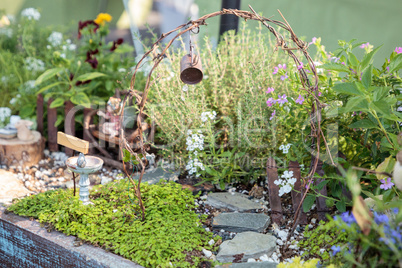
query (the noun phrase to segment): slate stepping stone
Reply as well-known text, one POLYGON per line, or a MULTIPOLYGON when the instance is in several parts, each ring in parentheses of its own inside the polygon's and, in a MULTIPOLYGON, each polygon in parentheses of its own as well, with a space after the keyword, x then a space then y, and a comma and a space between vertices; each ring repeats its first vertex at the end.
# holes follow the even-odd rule
POLYGON ((270 223, 270 219, 267 215, 259 213, 238 213, 234 212, 232 213, 222 213, 215 217, 214 217, 212 225, 213 229, 223 229, 227 231, 240 233, 239 232, 253 231, 254 232, 263 232, 267 228, 270 223))
POLYGON ((219 251, 217 255, 217 260, 222 263, 233 262, 236 257, 233 255, 243 254, 241 261, 246 262, 250 258, 256 259, 260 257, 265 254, 269 257, 275 251, 276 247, 276 239, 274 236, 267 234, 262 234, 254 232, 242 232, 244 233, 239 233, 231 240, 227 240, 222 243, 220 247, 219 251))
MULTIPOLYGON (((156 169, 147 170, 144 174, 143 179, 142 177, 142 182, 147 182, 150 184, 155 184, 162 180, 170 181, 174 181, 178 180, 179 172, 172 170, 165 170, 162 168, 154 168, 156 169)), ((132 179, 136 180, 139 180, 139 174, 132 179)))
POLYGON ((224 208, 234 211, 242 212, 249 211, 254 211, 262 208, 261 204, 254 201, 249 200, 247 195, 242 194, 238 193, 234 193, 234 194, 226 192, 220 193, 209 193, 206 202, 206 204, 219 209, 224 208))

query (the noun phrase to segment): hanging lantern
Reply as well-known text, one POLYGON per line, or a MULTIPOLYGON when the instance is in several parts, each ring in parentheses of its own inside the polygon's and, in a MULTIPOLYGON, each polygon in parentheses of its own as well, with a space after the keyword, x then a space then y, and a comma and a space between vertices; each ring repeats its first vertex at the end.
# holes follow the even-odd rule
POLYGON ((181 79, 183 83, 193 85, 198 83, 202 81, 203 77, 202 67, 201 62, 201 60, 199 56, 193 53, 193 47, 191 41, 191 33, 190 35, 190 53, 186 55, 181 59, 180 66, 180 79, 181 79))

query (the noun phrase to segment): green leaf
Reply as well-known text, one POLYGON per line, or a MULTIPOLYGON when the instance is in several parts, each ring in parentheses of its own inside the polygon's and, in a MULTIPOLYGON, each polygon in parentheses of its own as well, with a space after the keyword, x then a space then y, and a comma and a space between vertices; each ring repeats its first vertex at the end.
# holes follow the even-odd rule
POLYGON ((374 101, 377 101, 382 99, 389 93, 390 89, 389 87, 374 87, 373 91, 374 101))
POLYGON ((83 92, 80 92, 70 98, 71 102, 77 105, 81 105, 87 108, 90 108, 91 106, 90 101, 87 95, 83 92))
POLYGON ((322 188, 329 182, 326 180, 322 181, 316 186, 316 188, 318 191, 322 190, 322 188))
POLYGON ((364 56, 362 61, 361 64, 361 70, 364 70, 372 61, 372 59, 373 57, 382 46, 382 45, 378 47, 377 47, 369 53, 364 56))
POLYGON ((378 100, 380 101, 376 101, 370 104, 370 107, 376 111, 377 113, 381 113, 381 114, 390 116, 391 114, 390 107, 387 102, 383 100, 378 100))
POLYGON ((348 55, 348 59, 350 63, 353 67, 357 67, 359 64, 359 62, 355 55, 353 53, 349 53, 348 55))
POLYGON ((389 73, 392 73, 402 68, 402 54, 398 54, 398 55, 394 57, 391 61, 389 65, 389 73))
POLYGON ((123 149, 123 153, 124 157, 123 156, 123 161, 126 162, 130 161, 131 155, 129 151, 127 149, 123 149))
POLYGON ((218 176, 219 174, 216 170, 212 169, 207 166, 205 166, 205 169, 206 173, 212 176, 218 176))
POLYGON ((336 202, 336 208, 341 212, 345 212, 346 210, 346 205, 344 200, 343 200, 336 202))
POLYGON ((384 179, 388 177, 388 176, 381 174, 379 174, 381 172, 385 172, 392 173, 396 160, 391 156, 387 157, 382 163, 378 165, 375 171, 379 173, 376 174, 378 180, 384 179))
POLYGON ((344 65, 343 64, 335 63, 325 63, 327 64, 320 65, 320 69, 321 68, 328 70, 336 71, 341 72, 350 72, 350 69, 344 65))
POLYGON ((371 63, 367 69, 363 72, 362 78, 362 82, 363 86, 367 89, 371 86, 372 80, 372 74, 373 66, 371 63))
POLYGON ((63 122, 64 118, 63 116, 59 115, 58 114, 57 119, 54 125, 56 127, 57 127, 63 122))
POLYGON ((34 106, 26 105, 20 108, 22 109, 19 110, 19 114, 21 117, 22 118, 26 118, 30 117, 35 114, 35 108, 34 106))
POLYGON ((395 192, 391 189, 390 189, 386 191, 385 192, 383 195, 383 202, 385 202, 386 203, 391 201, 395 196, 395 192))
POLYGON ((353 123, 348 126, 350 128, 360 128, 367 129, 378 128, 377 124, 368 119, 364 119, 357 121, 353 123))
POLYGON ((47 70, 37 78, 35 82, 35 86, 36 86, 50 79, 56 75, 60 72, 64 70, 64 68, 52 68, 54 69, 49 69, 47 70))
POLYGON ((364 110, 363 106, 363 102, 367 102, 366 101, 364 98, 360 97, 351 97, 346 104, 344 109, 343 112, 346 113, 356 111, 362 111, 364 110))
POLYGON ((61 98, 56 98, 56 99, 52 101, 49 107, 50 108, 55 108, 60 107, 64 105, 64 100, 61 98))
MULTIPOLYGON (((40 89, 40 90, 36 92, 36 95, 40 94, 45 91, 49 89, 59 85, 64 83, 62 82, 55 82, 55 83, 48 85, 40 89)), ((68 87, 67 84, 66 87, 68 87)))
POLYGON ((77 81, 83 81, 92 80, 99 77, 106 76, 104 73, 96 72, 91 72, 93 73, 88 73, 81 75, 77 78, 77 81))
POLYGON ((305 212, 305 213, 309 211, 315 202, 316 198, 316 196, 312 195, 307 195, 303 203, 303 212, 305 212))
POLYGON ((358 87, 356 83, 357 82, 349 82, 347 83, 343 83, 335 84, 333 87, 333 88, 336 92, 341 94, 352 95, 363 96, 365 95, 358 87))

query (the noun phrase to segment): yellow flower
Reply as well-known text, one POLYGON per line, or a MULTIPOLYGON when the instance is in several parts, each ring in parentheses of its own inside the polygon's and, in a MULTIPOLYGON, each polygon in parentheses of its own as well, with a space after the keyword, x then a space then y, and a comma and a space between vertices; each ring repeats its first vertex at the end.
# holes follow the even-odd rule
POLYGON ((100 13, 94 21, 96 23, 99 25, 104 25, 105 23, 105 21, 110 22, 112 20, 112 16, 106 13, 100 13))

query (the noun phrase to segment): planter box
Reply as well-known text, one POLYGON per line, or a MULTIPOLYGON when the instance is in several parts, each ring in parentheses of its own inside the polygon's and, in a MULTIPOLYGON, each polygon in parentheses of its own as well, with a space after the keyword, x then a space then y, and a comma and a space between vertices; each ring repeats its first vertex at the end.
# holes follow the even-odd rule
POLYGON ((143 268, 142 266, 116 255, 99 248, 89 245, 84 244, 78 247, 73 246, 76 237, 71 236, 67 236, 57 231, 49 232, 44 228, 40 227, 40 223, 35 220, 31 221, 27 219, 11 213, 5 214, 5 208, 0 205, 0 263, 2 267, 64 267, 83 267, 87 268, 98 267, 107 267, 126 268, 130 267, 143 268))

